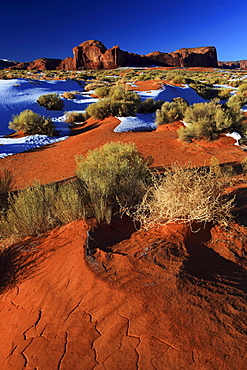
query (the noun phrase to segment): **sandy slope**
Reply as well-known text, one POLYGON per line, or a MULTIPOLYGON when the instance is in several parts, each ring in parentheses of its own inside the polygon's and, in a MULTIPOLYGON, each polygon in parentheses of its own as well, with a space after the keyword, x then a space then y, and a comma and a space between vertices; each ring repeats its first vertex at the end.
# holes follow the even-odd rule
POLYGON ((76 167, 75 156, 79 154, 85 155, 89 149, 93 149, 102 145, 106 142, 114 141, 135 142, 141 153, 145 156, 151 156, 154 160, 153 166, 159 167, 164 166, 168 166, 177 161, 183 164, 190 162, 202 166, 210 163, 211 156, 216 156, 221 163, 230 163, 234 164, 239 163, 246 155, 244 151, 234 145, 235 140, 231 138, 223 136, 218 140, 214 142, 194 142, 189 144, 178 139, 177 128, 182 124, 178 122, 171 124, 160 126, 157 131, 149 132, 136 132, 116 133, 112 132, 119 123, 118 119, 109 117, 102 121, 97 121, 90 119, 86 125, 81 127, 81 133, 75 136, 70 137, 66 140, 43 148, 37 149, 27 153, 22 153, 1 159, 1 166, 13 172, 16 188, 29 186, 37 179, 44 183, 60 181, 74 176, 76 167))
MULTIPOLYGON (((20 370, 24 369, 55 370, 85 369, 110 370, 156 370, 186 369, 227 370, 243 370, 247 368, 245 327, 246 323, 245 303, 247 275, 243 264, 229 251, 230 259, 222 256, 206 243, 219 237, 218 229, 201 231, 198 243, 198 234, 194 234, 180 226, 171 226, 146 232, 134 232, 128 220, 115 220, 111 226, 90 231, 89 243, 84 251, 87 229, 81 220, 54 231, 49 235, 39 238, 28 238, 6 252, 5 259, 8 269, 1 273, 1 287, 3 292, 0 303, 1 332, 0 341, 2 369, 20 370), (14 271, 16 276, 10 285, 14 271)), ((245 240, 242 251, 246 252, 247 230, 241 228, 242 236, 245 240)), ((220 232, 221 239, 228 238, 227 234, 220 232)))

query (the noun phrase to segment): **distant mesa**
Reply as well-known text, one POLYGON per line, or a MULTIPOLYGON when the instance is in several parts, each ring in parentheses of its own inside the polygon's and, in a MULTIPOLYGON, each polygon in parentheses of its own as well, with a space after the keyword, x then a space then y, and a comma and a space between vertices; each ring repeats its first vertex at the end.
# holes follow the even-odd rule
POLYGON ((189 48, 183 48, 171 53, 166 53, 158 51, 143 55, 136 54, 121 50, 119 46, 115 46, 109 49, 108 50, 101 41, 95 40, 90 40, 82 43, 80 45, 73 48, 73 57, 67 57, 65 60, 41 58, 29 63, 22 63, 10 66, 9 69, 22 69, 33 70, 37 69, 42 70, 68 70, 111 69, 120 67, 137 66, 145 66, 154 65, 168 67, 218 67, 217 55, 216 48, 211 46, 207 47, 189 48))
POLYGON ((218 62, 219 67, 231 69, 236 69, 238 68, 243 69, 247 69, 247 60, 241 60, 239 61, 232 61, 222 62, 218 62))

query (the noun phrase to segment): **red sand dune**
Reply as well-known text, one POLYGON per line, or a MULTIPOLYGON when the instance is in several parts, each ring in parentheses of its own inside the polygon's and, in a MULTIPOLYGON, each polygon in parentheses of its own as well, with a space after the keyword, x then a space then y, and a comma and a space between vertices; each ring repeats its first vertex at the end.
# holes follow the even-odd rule
MULTIPOLYGON (((115 219, 112 225, 90 230, 89 243, 84 251, 87 229, 83 221, 74 222, 39 238, 28 238, 6 251, 5 258, 8 269, 1 274, 1 287, 4 291, 0 303, 1 328, 0 345, 0 361, 2 369, 11 370, 33 369, 46 370, 94 369, 125 370, 139 369, 144 370, 198 369, 215 370, 243 370, 247 368, 246 349, 246 289, 247 277, 244 265, 236 256, 247 252, 247 230, 238 226, 245 243, 236 247, 233 254, 228 233, 216 228, 203 230, 195 234, 180 225, 170 225, 162 228, 135 232, 127 219, 115 219), (231 259, 223 256, 213 246, 220 238, 231 259)), ((234 228, 233 224, 231 236, 234 240, 234 228)))
POLYGON ((45 147, 18 154, 1 159, 2 168, 6 168, 13 173, 15 182, 15 188, 22 188, 31 185, 36 180, 46 183, 60 181, 74 176, 76 167, 75 156, 80 154, 85 155, 89 149, 93 149, 111 141, 135 142, 141 153, 145 156, 151 156, 154 160, 153 166, 159 167, 164 166, 169 166, 176 161, 182 164, 190 162, 199 166, 208 165, 212 156, 217 157, 221 163, 240 163, 246 155, 244 151, 234 145, 235 140, 231 138, 223 136, 214 142, 210 142, 196 141, 192 143, 187 143, 178 139, 177 129, 182 123, 177 122, 161 126, 156 131, 150 132, 138 132, 114 133, 113 129, 119 124, 119 120, 110 116, 102 121, 97 121, 90 118, 87 123, 77 128, 76 132, 82 132, 64 141, 45 147))

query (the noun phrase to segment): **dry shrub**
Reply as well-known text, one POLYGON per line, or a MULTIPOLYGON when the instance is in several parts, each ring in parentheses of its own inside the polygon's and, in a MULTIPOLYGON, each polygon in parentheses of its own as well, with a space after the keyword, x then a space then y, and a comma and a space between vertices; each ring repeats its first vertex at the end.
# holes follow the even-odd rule
POLYGON ((9 171, 5 169, 4 170, 0 172, 0 194, 6 193, 10 191, 13 184, 13 177, 10 171, 9 171))
POLYGON ((65 121, 70 124, 80 123, 84 122, 86 118, 85 119, 85 114, 82 112, 70 111, 72 112, 67 112, 65 115, 65 121))
POLYGON ((242 171, 245 173, 247 173, 247 156, 244 158, 243 159, 241 163, 242 169, 242 171))
POLYGON ((184 168, 179 165, 175 165, 170 169, 166 169, 164 178, 160 179, 151 190, 147 192, 139 206, 133 217, 141 223, 143 227, 148 228, 157 225, 163 225, 170 222, 187 223, 189 224, 193 222, 204 223, 209 222, 223 224, 227 225, 231 217, 231 210, 233 206, 233 199, 228 199, 223 193, 223 184, 209 172, 205 169, 201 169, 190 167, 184 168))
POLYGON ((64 92, 62 96, 63 97, 67 99, 75 99, 76 97, 75 93, 71 92, 64 92))

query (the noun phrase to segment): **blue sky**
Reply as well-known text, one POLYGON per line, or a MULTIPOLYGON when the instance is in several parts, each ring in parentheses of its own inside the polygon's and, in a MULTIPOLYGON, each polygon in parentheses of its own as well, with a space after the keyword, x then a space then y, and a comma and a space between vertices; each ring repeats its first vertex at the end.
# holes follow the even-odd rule
POLYGON ((89 39, 94 39, 102 41, 108 49, 117 44, 124 50, 141 54, 146 54, 154 51, 171 52, 184 47, 216 46, 219 61, 247 59, 247 4, 245 0, 226 1, 220 0, 189 0, 147 1, 127 0, 123 1, 81 0, 64 1, 60 0, 44 0, 36 2, 32 0, 8 0, 1 4, 0 31, 0 58, 6 58, 21 61, 31 61, 40 57, 57 58, 63 59, 68 56, 72 56, 72 48, 89 39))

